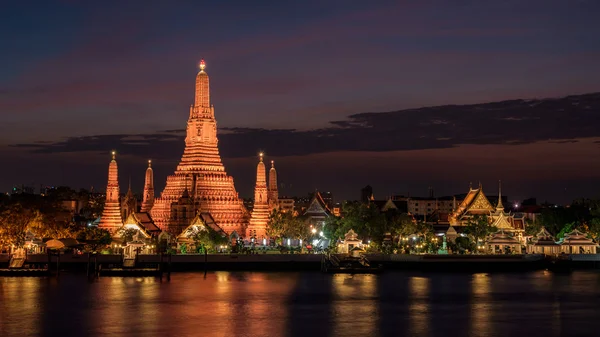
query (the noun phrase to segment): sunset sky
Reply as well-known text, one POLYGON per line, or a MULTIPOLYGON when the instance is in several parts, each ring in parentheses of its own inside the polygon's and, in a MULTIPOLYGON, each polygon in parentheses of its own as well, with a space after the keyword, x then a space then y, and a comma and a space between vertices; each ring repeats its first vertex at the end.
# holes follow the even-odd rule
POLYGON ((194 82, 199 60, 204 57, 211 80, 211 98, 219 127, 221 155, 242 197, 251 197, 258 151, 263 151, 276 162, 283 194, 304 195, 316 189, 333 192, 337 200, 359 198, 361 187, 371 184, 379 200, 391 194, 426 195, 429 185, 440 195, 466 192, 470 183, 482 182, 487 194, 497 193, 497 180, 503 180, 503 192, 515 200, 537 195, 539 201, 567 202, 579 196, 599 197, 600 189, 600 95, 585 96, 584 101, 557 108, 553 104, 519 103, 519 107, 455 108, 409 110, 422 107, 555 97, 600 92, 599 0, 377 1, 334 1, 119 1, 6 1, 0 5, 0 153, 1 158, 0 191, 9 191, 13 185, 66 185, 105 190, 110 150, 117 149, 122 191, 130 178, 137 193, 142 191, 146 159, 153 158, 157 190, 161 192, 167 174, 172 173, 183 151, 183 134, 194 92, 194 82))

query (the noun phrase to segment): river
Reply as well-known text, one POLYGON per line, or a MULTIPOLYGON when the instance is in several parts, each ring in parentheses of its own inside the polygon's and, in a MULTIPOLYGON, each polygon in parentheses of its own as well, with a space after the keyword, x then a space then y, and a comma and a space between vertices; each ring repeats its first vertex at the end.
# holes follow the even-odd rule
POLYGON ((388 272, 378 275, 332 275, 310 272, 292 273, 236 272, 174 273, 169 281, 152 278, 132 278, 106 277, 90 282, 81 274, 61 274, 59 278, 20 278, 0 277, 0 337, 20 336, 179 336, 262 336, 335 337, 369 336, 512 336, 517 334, 521 336, 597 336, 600 313, 600 271, 578 271, 566 274, 556 274, 546 271, 525 273, 469 274, 388 272))

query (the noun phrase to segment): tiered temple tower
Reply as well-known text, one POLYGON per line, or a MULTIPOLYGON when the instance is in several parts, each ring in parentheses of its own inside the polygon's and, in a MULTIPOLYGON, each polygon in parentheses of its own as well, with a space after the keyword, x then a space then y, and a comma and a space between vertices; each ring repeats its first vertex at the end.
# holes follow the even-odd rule
POLYGON ((269 172, 268 198, 269 202, 269 208, 274 209, 278 208, 278 200, 279 198, 278 193, 277 178, 277 174, 276 170, 274 166, 274 162, 275 161, 271 160, 271 168, 269 172))
POLYGON ((151 159, 148 162, 148 167, 146 171, 145 178, 145 182, 143 196, 143 200, 141 210, 141 212, 150 212, 154 205, 154 190, 153 175, 153 171, 151 165, 151 159))
POLYGON ((247 232, 247 237, 253 237, 257 239, 262 239, 266 237, 266 229, 269 218, 270 209, 268 197, 268 192, 266 178, 266 170, 263 161, 263 153, 259 153, 260 160, 257 166, 257 172, 255 189, 254 206, 247 232))
POLYGON ((221 160, 218 149, 217 128, 214 112, 214 107, 210 104, 209 83, 209 77, 205 71, 205 63, 203 59, 200 64, 200 70, 196 78, 195 103, 191 107, 186 131, 185 148, 182 158, 173 175, 168 176, 165 188, 160 197, 156 199, 151 212, 152 217, 158 227, 177 235, 187 227, 193 219, 187 216, 190 212, 187 208, 182 210, 181 215, 172 205, 177 203, 188 185, 191 200, 190 205, 195 208, 194 213, 200 211, 210 213, 218 226, 228 233, 235 231, 240 235, 244 235, 248 222, 248 214, 235 188, 233 178, 227 174, 221 160))
POLYGON ((109 165, 108 182, 106 192, 106 199, 100 222, 98 226, 100 228, 106 229, 113 233, 123 226, 121 215, 119 197, 118 168, 116 160, 116 152, 112 151, 112 159, 109 165))

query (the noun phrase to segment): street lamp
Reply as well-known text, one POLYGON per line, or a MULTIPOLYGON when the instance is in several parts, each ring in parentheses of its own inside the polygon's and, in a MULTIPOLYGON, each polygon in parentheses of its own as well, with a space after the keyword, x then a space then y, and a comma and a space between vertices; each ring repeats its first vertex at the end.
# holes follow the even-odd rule
POLYGON ((317 231, 316 228, 312 228, 311 231, 313 234, 316 234, 317 231))

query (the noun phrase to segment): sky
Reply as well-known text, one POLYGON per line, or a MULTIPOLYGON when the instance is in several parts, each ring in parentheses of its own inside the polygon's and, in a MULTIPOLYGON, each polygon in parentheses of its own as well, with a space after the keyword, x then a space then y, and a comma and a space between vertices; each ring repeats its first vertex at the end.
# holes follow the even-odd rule
POLYGON ((502 180, 503 192, 515 201, 536 195, 539 201, 567 202, 577 197, 600 197, 600 95, 581 96, 565 101, 534 101, 540 99, 600 92, 599 2, 594 0, 503 0, 335 1, 27 1, 8 1, 0 3, 0 159, 0 191, 8 191, 15 185, 66 185, 104 190, 111 149, 119 152, 121 188, 125 189, 129 180, 136 193, 142 191, 146 159, 153 158, 157 190, 161 191, 167 175, 173 172, 183 151, 183 132, 194 93, 194 83, 200 58, 205 58, 218 125, 222 159, 242 197, 251 197, 255 178, 256 154, 261 151, 276 161, 282 194, 304 195, 315 190, 332 192, 336 200, 359 198, 361 188, 370 183, 378 200, 393 194, 426 195, 430 185, 438 196, 466 192, 470 182, 481 182, 489 195, 497 192, 497 180, 502 180), (522 99, 497 106, 472 104, 522 99))

